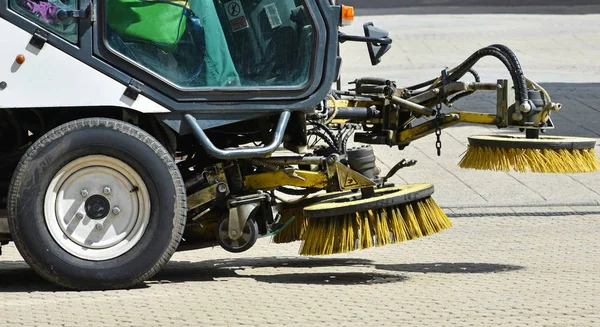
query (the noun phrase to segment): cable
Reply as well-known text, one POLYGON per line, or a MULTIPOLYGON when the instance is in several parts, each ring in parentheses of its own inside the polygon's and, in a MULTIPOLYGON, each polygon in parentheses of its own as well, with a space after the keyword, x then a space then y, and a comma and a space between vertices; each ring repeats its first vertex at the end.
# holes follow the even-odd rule
POLYGON ((299 196, 305 196, 309 195, 321 190, 317 189, 312 189, 308 188, 304 189, 293 189, 286 187, 282 186, 278 188, 277 187, 277 191, 288 195, 299 196))
MULTIPOLYGON (((524 77, 518 74, 517 73, 517 69, 514 68, 511 62, 502 51, 495 47, 486 47, 477 51, 466 60, 454 69, 452 73, 448 76, 448 81, 453 82, 458 80, 462 77, 482 58, 488 56, 493 56, 502 62, 509 71, 515 87, 515 98, 519 104, 528 100, 528 96, 524 77)), ((434 86, 437 87, 441 85, 440 82, 434 86)))
POLYGON ((314 125, 324 131, 330 138, 333 142, 336 138, 336 137, 332 131, 325 125, 319 122, 315 121, 310 121, 310 124, 314 125))
POLYGON ((336 100, 333 95, 329 94, 329 97, 332 101, 334 105, 334 111, 330 118, 329 118, 323 123, 327 124, 334 120, 338 112, 338 106, 336 100))
POLYGON ((338 153, 339 153, 339 149, 332 140, 329 139, 326 134, 323 133, 317 130, 311 130, 307 132, 307 135, 314 135, 319 137, 326 142, 328 146, 332 148, 338 153))

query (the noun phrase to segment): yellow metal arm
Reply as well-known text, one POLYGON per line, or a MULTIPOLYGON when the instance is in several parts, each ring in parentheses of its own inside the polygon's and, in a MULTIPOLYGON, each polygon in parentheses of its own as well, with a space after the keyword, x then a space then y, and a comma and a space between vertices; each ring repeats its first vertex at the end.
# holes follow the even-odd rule
POLYGON ((265 190, 277 188, 283 186, 291 186, 309 188, 326 189, 328 182, 327 174, 316 172, 297 170, 293 170, 291 171, 278 171, 262 173, 246 176, 244 182, 245 188, 251 190, 265 190))
MULTIPOLYGON (((498 121, 496 114, 487 114, 463 111, 465 112, 452 112, 444 115, 443 120, 438 126, 443 129, 450 127, 459 123, 468 123, 479 124, 496 125, 498 121)), ((438 124, 434 118, 423 123, 408 129, 401 131, 398 135, 396 144, 406 144, 428 135, 434 133, 438 125, 438 124)))

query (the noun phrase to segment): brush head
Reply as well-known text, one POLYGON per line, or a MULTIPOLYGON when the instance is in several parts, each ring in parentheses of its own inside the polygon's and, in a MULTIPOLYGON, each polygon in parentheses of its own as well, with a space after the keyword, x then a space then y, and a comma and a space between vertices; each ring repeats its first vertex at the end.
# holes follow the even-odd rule
POLYGON ((543 173, 579 173, 596 171, 600 169, 600 165, 594 149, 596 144, 594 139, 574 137, 544 136, 537 138, 527 138, 523 136, 503 135, 495 136, 475 136, 469 137, 469 147, 459 166, 463 168, 482 170, 530 172, 543 173))
POLYGON ((288 203, 282 203, 277 210, 280 215, 280 223, 285 224, 290 220, 294 219, 290 224, 278 233, 273 236, 272 241, 273 243, 280 244, 289 243, 301 240, 308 223, 308 221, 304 215, 304 207, 334 198, 350 194, 350 191, 344 191, 340 192, 334 192, 311 195, 301 201, 288 203))
POLYGON ((300 250, 300 255, 325 255, 342 253, 402 242, 437 233, 451 226, 451 222, 431 197, 433 186, 428 184, 418 184, 405 186, 377 189, 372 197, 365 198, 359 193, 339 197, 309 206, 304 209, 304 213, 309 222, 303 236, 304 241, 300 250))

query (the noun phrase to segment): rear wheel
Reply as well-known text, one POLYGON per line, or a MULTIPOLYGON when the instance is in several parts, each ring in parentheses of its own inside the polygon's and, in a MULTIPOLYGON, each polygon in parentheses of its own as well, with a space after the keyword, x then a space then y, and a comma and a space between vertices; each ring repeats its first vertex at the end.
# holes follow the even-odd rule
POLYGON ((151 277, 167 263, 180 241, 186 218, 186 197, 182 179, 173 159, 160 143, 137 127, 115 120, 97 118, 76 121, 57 127, 38 140, 26 153, 14 174, 9 196, 9 222, 14 242, 27 263, 41 276, 56 284, 73 289, 108 289, 132 287, 151 277))

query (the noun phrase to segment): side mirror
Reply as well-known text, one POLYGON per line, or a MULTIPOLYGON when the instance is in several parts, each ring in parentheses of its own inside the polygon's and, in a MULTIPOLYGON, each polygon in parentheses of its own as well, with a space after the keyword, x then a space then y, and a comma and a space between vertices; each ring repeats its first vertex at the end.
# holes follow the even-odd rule
POLYGON ((370 22, 363 25, 366 38, 370 40, 379 40, 377 41, 371 41, 367 42, 367 46, 369 53, 372 65, 375 66, 381 62, 381 58, 390 50, 391 46, 392 40, 389 36, 389 32, 374 26, 373 23, 370 22))

